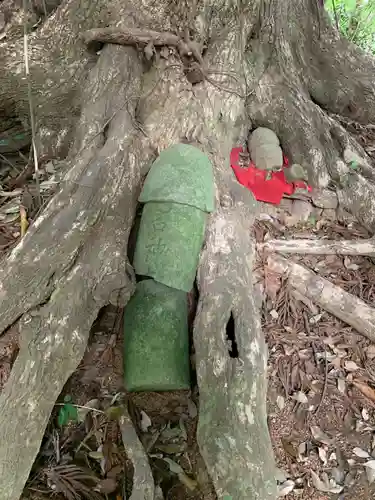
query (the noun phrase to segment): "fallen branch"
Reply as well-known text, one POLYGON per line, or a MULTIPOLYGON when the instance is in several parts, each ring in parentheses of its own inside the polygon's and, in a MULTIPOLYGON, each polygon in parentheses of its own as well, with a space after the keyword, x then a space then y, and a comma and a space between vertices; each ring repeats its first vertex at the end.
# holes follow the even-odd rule
POLYGON ((269 256, 267 263, 269 269, 282 274, 287 273, 289 284, 317 304, 343 321, 350 325, 363 335, 373 342, 375 342, 375 309, 371 308, 364 302, 353 295, 346 292, 334 284, 302 266, 280 256, 269 256))
POLYGON ((122 415, 119 420, 119 424, 123 443, 128 457, 132 463, 134 469, 132 491, 130 498, 130 500, 154 500, 155 494, 155 489, 153 477, 146 453, 138 437, 128 412, 125 405, 122 408, 122 415))
POLYGON ((161 32, 150 30, 131 28, 99 28, 88 30, 82 34, 83 41, 88 45, 94 42, 106 43, 137 46, 144 48, 150 45, 157 47, 168 46, 177 48, 181 57, 193 57, 199 64, 203 66, 203 59, 201 53, 201 49, 198 43, 189 39, 187 32, 183 38, 170 32, 161 32))
POLYGON ((357 240, 343 240, 339 241, 331 240, 313 240, 309 239, 281 240, 270 240, 262 244, 258 244, 258 249, 268 250, 283 253, 303 254, 326 255, 332 255, 336 254, 343 255, 356 255, 375 256, 375 239, 371 239, 357 240))
POLYGON ((170 46, 177 47, 182 38, 170 32, 159 32, 157 31, 133 28, 99 28, 85 31, 82 35, 83 40, 87 45, 94 41, 104 43, 108 43, 124 45, 138 45, 143 47, 151 43, 155 46, 170 46))
POLYGON ((95 42, 140 47, 144 50, 147 59, 151 59, 155 47, 173 47, 177 49, 183 63, 187 79, 193 84, 199 83, 205 80, 218 89, 236 96, 243 99, 253 93, 253 90, 245 94, 241 91, 225 86, 220 82, 213 79, 210 75, 214 74, 229 77, 238 83, 238 79, 235 74, 228 72, 208 69, 205 64, 202 55, 203 45, 195 40, 190 39, 187 29, 182 37, 170 32, 160 32, 146 29, 130 28, 112 28, 108 27, 88 30, 82 34, 82 38, 85 44, 89 46, 95 42))

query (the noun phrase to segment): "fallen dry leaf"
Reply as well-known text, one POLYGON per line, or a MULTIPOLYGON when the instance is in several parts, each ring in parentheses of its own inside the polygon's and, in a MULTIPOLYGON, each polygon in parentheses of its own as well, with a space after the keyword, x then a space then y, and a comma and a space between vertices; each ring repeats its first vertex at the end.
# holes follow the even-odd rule
POLYGON ((196 404, 189 398, 188 397, 187 403, 189 416, 193 419, 198 415, 198 412, 196 404))
POLYGON ((368 410, 365 408, 363 408, 361 412, 362 417, 365 422, 367 422, 370 418, 370 416, 368 410))
POLYGON ((355 371, 360 369, 360 368, 355 362, 351 361, 345 361, 344 366, 345 370, 348 371, 355 371))
POLYGON ((278 394, 276 401, 277 405, 281 411, 282 410, 283 410, 285 406, 285 398, 283 396, 279 395, 278 394))
POLYGON ((333 440, 326 434, 317 426, 311 426, 310 429, 311 429, 311 433, 314 439, 318 442, 328 445, 332 444, 333 440))
POLYGON ((361 382, 358 380, 353 380, 353 385, 360 390, 361 393, 366 397, 373 402, 375 402, 375 390, 363 382, 361 382))
POLYGON ((351 263, 351 260, 347 255, 344 259, 344 266, 349 270, 358 270, 359 266, 357 264, 353 263, 351 263))
POLYGON ((295 484, 295 482, 291 480, 288 480, 279 486, 278 491, 278 497, 283 497, 287 495, 293 491, 295 484))
POLYGON ((327 465, 327 453, 325 449, 320 447, 319 446, 318 451, 319 457, 323 464, 326 465, 327 465))
POLYGON ((313 470, 309 471, 311 472, 312 482, 315 488, 319 491, 331 493, 339 493, 343 490, 344 486, 338 485, 333 479, 329 480, 327 474, 323 473, 322 476, 322 480, 313 470))
POLYGON ((375 480, 375 470, 368 467, 366 467, 366 476, 369 484, 372 484, 375 480))
POLYGON ((344 379, 339 378, 337 381, 337 384, 339 392, 343 394, 345 393, 346 384, 344 379))
POLYGON ((370 456, 368 452, 358 447, 355 447, 353 450, 353 452, 357 457, 362 458, 369 458, 370 456))
POLYGON ((339 484, 343 484, 345 479, 346 474, 345 470, 344 470, 339 467, 335 467, 331 469, 331 474, 333 479, 339 484))
POLYGON ((168 458, 163 458, 164 461, 168 464, 170 471, 176 474, 181 482, 191 491, 195 490, 198 484, 197 481, 194 480, 188 476, 179 464, 178 464, 174 461, 168 458))
POLYGON ((294 458, 297 458, 299 454, 297 447, 285 438, 282 438, 281 441, 284 449, 287 454, 294 458))
POLYGON ((371 468, 369 469, 375 470, 375 460, 369 460, 369 461, 363 464, 366 467, 371 468))
POLYGON ((152 423, 150 418, 147 414, 147 413, 142 410, 141 411, 141 417, 140 426, 143 433, 144 431, 144 433, 148 431, 149 427, 151 427, 152 423))
POLYGON ((303 404, 308 403, 308 399, 305 393, 301 391, 298 391, 292 395, 292 399, 293 399, 298 402, 303 404))

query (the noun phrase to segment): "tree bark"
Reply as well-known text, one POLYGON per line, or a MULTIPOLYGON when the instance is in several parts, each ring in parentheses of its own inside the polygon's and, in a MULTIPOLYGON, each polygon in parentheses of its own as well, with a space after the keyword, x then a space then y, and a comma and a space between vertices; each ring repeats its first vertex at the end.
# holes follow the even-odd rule
MULTIPOLYGON (((21 349, 0 399, 0 498, 4 500, 18 500, 39 447, 54 402, 84 353, 90 328, 100 308, 109 302, 125 304, 134 289, 134 273, 127 259, 127 243, 142 179, 159 151, 180 140, 192 140, 210 156, 214 166, 217 191, 217 211, 211 216, 198 274, 200 296, 194 330, 198 381, 200 393, 199 445, 219 497, 226 494, 235 499, 275 499, 274 463, 266 421, 266 349, 251 291, 254 247, 249 236, 255 205, 250 193, 237 184, 228 164, 230 148, 235 144, 245 144, 250 126, 269 126, 277 133, 290 160, 306 167, 311 182, 323 188, 333 179, 342 204, 371 229, 375 221, 375 189, 367 177, 375 176, 366 154, 329 113, 338 113, 365 123, 375 116, 373 62, 339 38, 314 0, 259 0, 247 3, 218 0, 191 3, 144 0, 136 4, 114 0, 66 0, 28 40, 33 104, 37 126, 37 153, 64 159, 67 171, 62 187, 8 258, 0 264, 0 332, 19 320, 21 332, 21 349), (193 58, 204 80, 194 86, 186 79, 187 58, 171 48, 167 60, 159 57, 147 63, 139 46, 109 44, 87 48, 81 33, 105 27, 169 32, 207 46, 200 62, 193 58), (231 359, 226 342, 226 325, 232 314, 239 357, 231 359), (343 151, 350 146, 361 159, 361 171, 353 174, 343 160, 343 151)), ((16 37, 0 41, 0 60, 6 70, 0 77, 0 110, 5 117, 28 125, 29 105, 23 69, 23 40, 16 37)))

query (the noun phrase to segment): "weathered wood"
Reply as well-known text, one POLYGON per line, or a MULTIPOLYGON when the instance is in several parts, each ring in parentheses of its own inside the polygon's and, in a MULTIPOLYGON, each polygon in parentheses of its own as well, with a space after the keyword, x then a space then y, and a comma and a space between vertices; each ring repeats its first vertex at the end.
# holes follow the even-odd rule
POLYGON ((119 425, 123 443, 128 457, 132 463, 134 470, 133 477, 132 492, 129 500, 154 500, 155 494, 155 487, 151 468, 145 451, 141 442, 138 437, 130 416, 126 407, 122 407, 122 414, 119 420, 119 425))
POLYGON ((375 309, 370 307, 363 301, 333 284, 328 280, 319 276, 306 268, 292 261, 278 255, 273 255, 268 257, 267 264, 270 270, 287 275, 288 279, 288 283, 303 295, 343 321, 350 325, 363 335, 373 342, 375 342, 375 309))
POLYGON ((256 245, 258 249, 283 253, 300 254, 327 255, 354 255, 375 256, 375 239, 355 240, 333 240, 315 239, 278 240, 274 240, 269 240, 264 243, 256 245))
POLYGON ((267 427, 266 408, 264 395, 267 391, 267 350, 260 326, 259 311, 255 304, 253 290, 252 271, 255 248, 250 236, 252 219, 251 212, 237 207, 220 209, 213 216, 207 232, 206 248, 202 255, 198 276, 200 299, 194 327, 194 340, 200 393, 199 422, 197 436, 201 452, 213 479, 218 497, 244 498, 274 499, 276 494, 275 467, 267 427), (234 335, 239 357, 231 357, 229 351, 233 351, 225 329, 232 316, 234 323, 234 335), (233 474, 233 444, 237 448, 236 473, 237 479, 233 474), (240 396, 243 392, 247 394, 246 400, 240 396), (249 467, 256 472, 249 474, 249 467), (207 341, 201 342, 203 336, 207 341))

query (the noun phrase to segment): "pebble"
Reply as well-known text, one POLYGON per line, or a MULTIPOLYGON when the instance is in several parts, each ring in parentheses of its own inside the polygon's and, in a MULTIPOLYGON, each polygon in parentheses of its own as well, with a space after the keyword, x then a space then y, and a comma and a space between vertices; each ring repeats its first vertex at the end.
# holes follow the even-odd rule
POLYGON ((286 218, 285 222, 288 226, 292 226, 297 224, 301 222, 307 222, 312 212, 313 208, 310 202, 302 200, 296 199, 293 203, 291 211, 291 216, 286 218))
POLYGON ((319 191, 314 191, 312 194, 312 201, 315 206, 320 208, 327 209, 336 209, 338 205, 338 201, 337 196, 333 191, 327 190, 321 190, 319 191))

